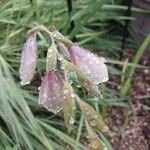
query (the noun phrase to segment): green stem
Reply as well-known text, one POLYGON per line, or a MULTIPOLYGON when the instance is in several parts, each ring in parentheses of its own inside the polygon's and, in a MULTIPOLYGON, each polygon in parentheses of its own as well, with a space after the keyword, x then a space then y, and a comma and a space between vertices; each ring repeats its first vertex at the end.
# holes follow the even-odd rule
POLYGON ((54 38, 55 40, 63 43, 68 47, 74 44, 70 41, 70 40, 65 37, 60 33, 57 31, 50 32, 46 27, 42 25, 39 25, 34 27, 26 34, 29 35, 35 33, 41 32, 44 31, 48 33, 52 41, 53 41, 54 38))

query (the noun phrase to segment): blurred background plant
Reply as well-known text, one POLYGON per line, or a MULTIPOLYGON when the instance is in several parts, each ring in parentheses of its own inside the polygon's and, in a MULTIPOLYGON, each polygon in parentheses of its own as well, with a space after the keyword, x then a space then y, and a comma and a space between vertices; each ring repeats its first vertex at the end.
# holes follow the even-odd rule
MULTIPOLYGON (((148 82, 149 66, 148 49, 145 57, 144 52, 150 41, 150 34, 148 34, 143 44, 137 41, 135 37, 137 31, 132 28, 130 21, 136 21, 134 16, 130 14, 136 13, 143 15, 150 16, 150 10, 143 7, 140 8, 129 1, 117 0, 88 0, 81 1, 61 0, 57 1, 49 0, 0 0, 0 7, 0 89, 0 149, 32 149, 80 149, 86 149, 88 145, 87 133, 85 131, 85 126, 83 123, 83 116, 79 110, 75 118, 78 120, 75 125, 74 131, 70 134, 66 132, 65 126, 62 113, 55 115, 49 112, 38 104, 38 87, 41 81, 40 78, 44 75, 46 53, 49 43, 47 36, 39 33, 38 39, 39 55, 38 66, 35 78, 29 86, 22 87, 20 84, 18 70, 20 63, 20 55, 23 47, 25 36, 28 30, 34 26, 39 24, 43 24, 51 29, 55 27, 62 33, 82 46, 93 51, 95 53, 106 58, 108 63, 110 80, 106 83, 99 86, 103 96, 101 101, 96 100, 92 101, 83 95, 78 91, 79 95, 95 108, 106 120, 114 134, 112 137, 107 138, 99 132, 99 135, 107 145, 108 149, 116 149, 116 143, 124 143, 126 127, 130 131, 134 129, 132 124, 142 124, 136 132, 140 130, 143 123, 148 121, 142 116, 142 123, 138 119, 136 113, 141 113, 147 114, 150 109, 149 106, 150 91, 148 87, 148 82), (137 88, 142 87, 147 89, 141 92, 136 93, 137 88), (137 81, 142 80, 139 85, 135 85, 135 78, 137 81), (121 123, 116 124, 119 118, 121 123), (143 56, 141 64, 138 63, 143 56), (120 141, 115 137, 121 137, 120 141), (141 72, 136 72, 137 68, 141 72), (138 76, 142 71, 142 76, 138 76), (130 130, 130 123, 132 127, 130 130)), ((144 142, 144 150, 147 148, 149 136, 142 135, 144 142)), ((125 146, 129 147, 130 142, 125 146)), ((147 135, 149 130, 145 127, 147 130, 147 135)))

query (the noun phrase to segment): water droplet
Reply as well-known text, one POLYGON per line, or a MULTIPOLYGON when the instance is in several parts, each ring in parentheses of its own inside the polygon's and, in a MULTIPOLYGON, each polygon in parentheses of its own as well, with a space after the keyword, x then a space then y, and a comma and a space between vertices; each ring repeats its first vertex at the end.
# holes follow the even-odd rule
POLYGON ((105 133, 109 131, 109 130, 108 126, 104 126, 102 129, 102 132, 105 133))
POLYGON ((45 92, 43 96, 45 98, 47 98, 47 94, 45 92))
POLYGON ((59 59, 58 60, 62 61, 63 59, 63 57, 61 56, 57 58, 59 59))
POLYGON ((42 86, 38 87, 38 90, 42 89, 41 88, 41 87, 42 86))
POLYGON ((29 82, 21 81, 21 85, 25 85, 31 83, 29 82))
POLYGON ((75 94, 71 93, 71 97, 74 98, 75 96, 75 94))
POLYGON ((10 79, 7 79, 7 81, 10 81, 10 79))
POLYGON ((100 142, 96 139, 92 139, 91 144, 92 148, 95 149, 95 150, 100 148, 100 142))
POLYGON ((53 50, 52 49, 48 49, 48 53, 52 53, 53 50))
POLYGON ((74 124, 75 121, 73 117, 71 115, 69 122, 70 124, 74 124))
MULTIPOLYGON (((90 114, 88 110, 86 113, 88 116, 90 114)), ((86 109, 85 110, 86 112, 86 109)))
POLYGON ((94 119, 90 121, 90 125, 94 127, 97 125, 97 120, 94 119))
POLYGON ((66 88, 63 92, 64 94, 68 94, 69 92, 68 88, 67 90, 66 88))
POLYGON ((98 116, 96 115, 93 117, 98 118, 98 116))
POLYGON ((51 55, 46 56, 49 58, 50 58, 53 56, 51 55))
POLYGON ((80 86, 78 83, 77 88, 81 88, 81 84, 80 86))

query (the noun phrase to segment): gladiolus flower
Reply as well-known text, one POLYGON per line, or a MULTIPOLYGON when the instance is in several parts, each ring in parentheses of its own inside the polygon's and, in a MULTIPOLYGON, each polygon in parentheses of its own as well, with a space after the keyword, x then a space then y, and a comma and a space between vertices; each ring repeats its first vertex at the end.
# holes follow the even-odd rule
POLYGON ((80 68, 80 70, 87 74, 92 80, 92 81, 94 84, 98 84, 104 82, 106 82, 108 79, 108 75, 107 66, 104 64, 105 60, 104 58, 100 58, 84 49, 79 47, 80 46, 75 45, 71 45, 73 46, 70 46, 68 50, 70 54, 71 59, 74 64, 80 68))
POLYGON ((62 109, 61 94, 63 86, 61 79, 59 77, 58 73, 55 71, 49 71, 49 72, 45 74, 45 75, 42 79, 42 81, 39 93, 39 103, 43 105, 44 107, 50 111, 51 111, 56 114, 58 112, 62 109))
POLYGON ((20 71, 20 75, 21 83, 22 85, 29 84, 32 79, 33 78, 36 67, 38 55, 37 50, 36 35, 37 34, 33 34, 28 36, 22 52, 21 61, 20 71))

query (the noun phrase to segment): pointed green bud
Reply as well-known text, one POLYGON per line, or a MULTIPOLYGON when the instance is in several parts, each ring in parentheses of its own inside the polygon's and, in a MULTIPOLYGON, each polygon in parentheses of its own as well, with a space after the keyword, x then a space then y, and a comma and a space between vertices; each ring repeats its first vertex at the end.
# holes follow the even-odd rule
POLYGON ((103 150, 104 148, 104 146, 102 142, 95 132, 90 126, 86 120, 85 122, 87 131, 89 136, 89 140, 92 150, 103 150))
POLYGON ((92 96, 101 97, 102 97, 100 92, 95 84, 93 84, 93 83, 88 76, 83 73, 79 68, 72 63, 64 59, 63 61, 62 59, 62 68, 69 73, 71 72, 75 72, 77 74, 79 82, 80 82, 81 86, 89 92, 92 96))
POLYGON ((81 109, 84 114, 87 121, 90 125, 91 126, 96 129, 103 133, 107 133, 109 130, 108 126, 105 124, 101 116, 88 104, 81 100, 80 99, 80 98, 76 96, 76 99, 81 109))
POLYGON ((75 99, 75 94, 73 89, 68 81, 65 81, 63 87, 62 93, 62 97, 63 101, 62 99, 63 109, 64 117, 66 126, 69 132, 70 131, 71 131, 73 125, 75 121, 75 113, 76 107, 74 97, 75 99))
POLYGON ((48 73, 50 70, 55 70, 57 63, 57 50, 55 45, 53 43, 49 48, 47 52, 46 63, 46 69, 48 73))

